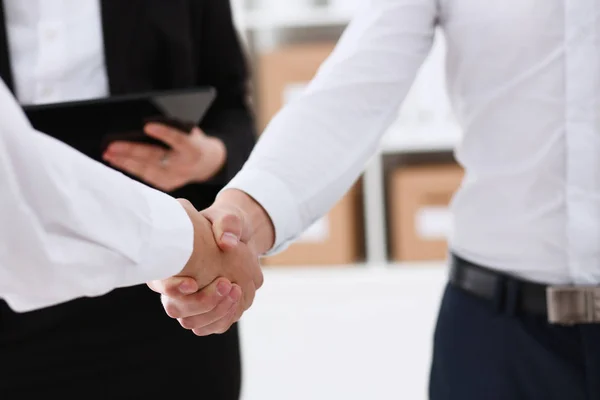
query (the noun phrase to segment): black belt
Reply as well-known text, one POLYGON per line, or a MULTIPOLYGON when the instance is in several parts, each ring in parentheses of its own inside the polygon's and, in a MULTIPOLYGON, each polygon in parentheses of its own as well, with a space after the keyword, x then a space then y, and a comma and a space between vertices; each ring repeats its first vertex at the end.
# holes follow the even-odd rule
POLYGON ((600 286, 575 286, 571 285, 557 286, 538 284, 513 277, 473 263, 453 255, 451 261, 450 281, 452 285, 476 296, 494 303, 499 308, 509 312, 546 317, 549 323, 561 325, 590 324, 600 324, 600 286))
POLYGON ((497 272, 475 264, 454 255, 451 258, 450 281, 452 285, 478 297, 504 306, 508 303, 512 302, 511 306, 515 312, 520 313, 541 316, 547 316, 547 286, 526 281, 497 272))

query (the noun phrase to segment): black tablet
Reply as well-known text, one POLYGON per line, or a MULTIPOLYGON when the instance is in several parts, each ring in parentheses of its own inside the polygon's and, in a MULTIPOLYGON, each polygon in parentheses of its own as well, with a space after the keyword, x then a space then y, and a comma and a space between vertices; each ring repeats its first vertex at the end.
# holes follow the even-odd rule
POLYGON ((143 133, 143 126, 149 122, 160 122, 178 129, 183 133, 189 133, 195 125, 199 124, 216 97, 216 90, 211 87, 199 87, 197 88, 112 96, 98 99, 26 106, 22 108, 35 129, 52 136, 78 149, 91 156, 97 156, 113 140, 124 140, 158 145, 166 147, 165 143, 152 139, 143 133))

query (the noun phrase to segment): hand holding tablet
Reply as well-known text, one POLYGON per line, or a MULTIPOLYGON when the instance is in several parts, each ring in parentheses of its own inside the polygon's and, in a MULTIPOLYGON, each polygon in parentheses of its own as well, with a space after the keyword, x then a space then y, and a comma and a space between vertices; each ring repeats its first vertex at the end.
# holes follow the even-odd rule
POLYGON ((81 151, 91 157, 98 159, 112 141, 124 141, 150 144, 167 148, 165 143, 148 136, 143 131, 146 123, 155 122, 172 127, 183 133, 189 133, 202 119, 214 100, 216 93, 215 89, 210 87, 199 87, 199 88, 114 96, 98 99, 28 106, 22 107, 35 129, 50 135, 81 151))

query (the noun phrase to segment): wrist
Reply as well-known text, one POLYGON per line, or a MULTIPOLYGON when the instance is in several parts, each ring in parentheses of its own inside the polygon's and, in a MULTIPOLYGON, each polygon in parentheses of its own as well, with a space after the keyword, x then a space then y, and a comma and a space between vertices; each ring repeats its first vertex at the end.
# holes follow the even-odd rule
POLYGON ((264 254, 273 247, 275 239, 275 233, 274 226, 267 212, 259 203, 246 193, 237 189, 227 189, 220 194, 215 201, 215 205, 221 205, 225 207, 233 207, 239 209, 242 213, 244 217, 244 226, 242 234, 242 241, 247 243, 260 255, 264 254))

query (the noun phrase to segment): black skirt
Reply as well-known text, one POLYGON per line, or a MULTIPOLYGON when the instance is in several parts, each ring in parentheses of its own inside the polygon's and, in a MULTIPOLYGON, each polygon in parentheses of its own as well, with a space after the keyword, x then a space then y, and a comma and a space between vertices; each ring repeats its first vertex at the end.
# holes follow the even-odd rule
POLYGON ((70 399, 168 399, 184 396, 196 399, 219 400, 236 400, 240 397, 241 379, 241 366, 238 330, 236 325, 226 334, 199 338, 180 327, 177 321, 166 316, 160 302, 160 297, 145 286, 119 289, 99 298, 81 299, 43 310, 22 314, 13 313, 5 304, 0 302, 0 400, 45 398, 70 399))

